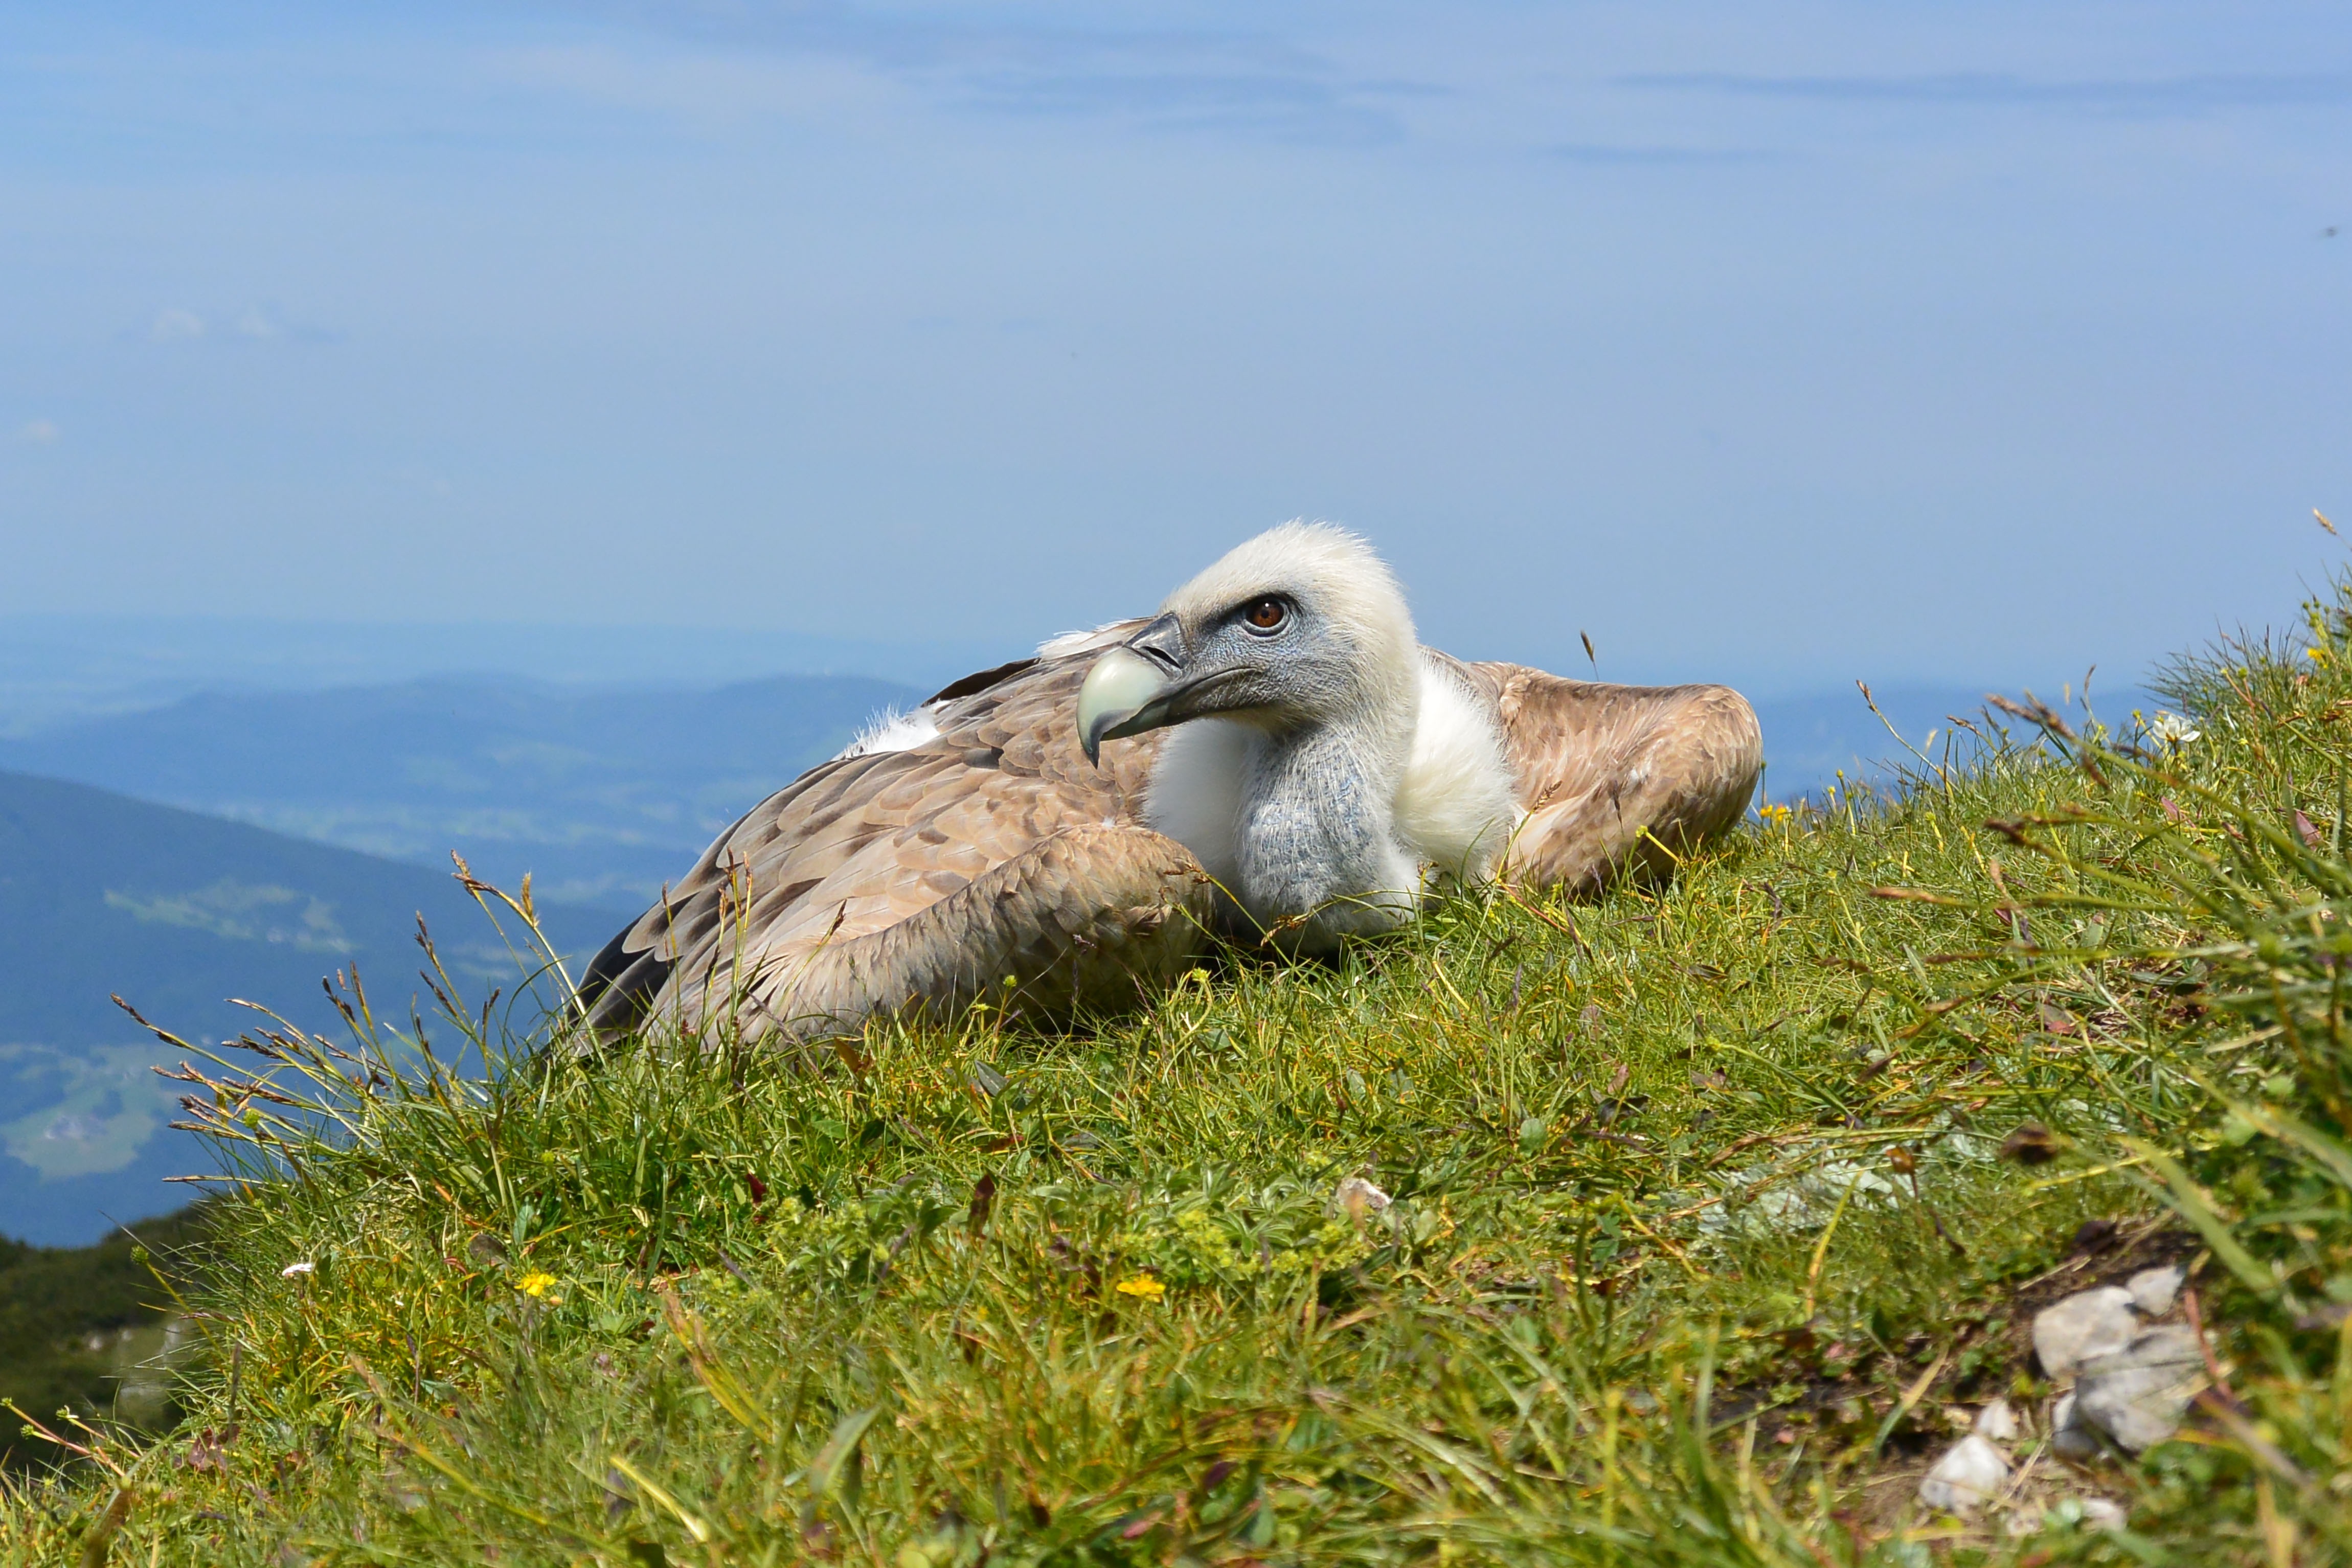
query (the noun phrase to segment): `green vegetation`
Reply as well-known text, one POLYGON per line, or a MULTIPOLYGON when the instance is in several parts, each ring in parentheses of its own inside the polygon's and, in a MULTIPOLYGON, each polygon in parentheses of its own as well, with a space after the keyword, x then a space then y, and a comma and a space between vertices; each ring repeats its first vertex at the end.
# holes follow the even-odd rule
MULTIPOLYGON (((0 1240, 0 1399, 45 1417, 65 1409, 86 1420, 104 1413, 136 1425, 162 1425, 171 1419, 170 1387, 162 1369, 142 1364, 161 1359, 175 1335, 163 1310, 152 1260, 156 1256, 190 1258, 200 1249, 205 1226, 205 1210, 194 1208, 133 1224, 94 1247, 68 1249, 37 1248, 0 1240)), ((0 1449, 0 1463, 50 1462, 58 1457, 52 1445, 21 1440, 13 1423, 0 1449)))
MULTIPOLYGON (((1987 721, 1889 800, 1840 797, 1758 823, 1660 889, 1625 888, 1584 907, 1491 895, 1320 967, 1233 954, 1142 1016, 1071 1037, 1040 1036, 998 1012, 791 1055, 649 1040, 588 1061, 518 1054, 485 1085, 423 1066, 387 1020, 356 1010, 356 1044, 281 1034, 197 1092, 215 1133, 257 1179, 222 1199, 200 1324, 211 1351, 175 1438, 144 1449, 97 1429, 58 1429, 94 1458, 14 1495, 0 1537, 24 1560, 152 1563, 1260 1563, 1513 1561, 1643 1563, 2340 1563, 2352 1557, 2352 1153, 2342 957, 2351 954, 2352 596, 2314 605, 2312 647, 2227 646, 2169 673, 2187 726, 2074 736, 1987 721), (1999 1393, 2041 1408, 2022 1325, 2033 1306, 2165 1256, 2182 1257, 2226 1386, 2140 1462, 2081 1473, 2037 1456, 2011 1501, 1974 1525, 1921 1511, 1914 1482, 1966 1408, 1999 1393), (2092 1490, 2128 1505, 2127 1531, 2090 1529, 2064 1499, 2092 1490)), ((470 1026, 453 1002, 430 1043, 446 1061, 470 1026)))

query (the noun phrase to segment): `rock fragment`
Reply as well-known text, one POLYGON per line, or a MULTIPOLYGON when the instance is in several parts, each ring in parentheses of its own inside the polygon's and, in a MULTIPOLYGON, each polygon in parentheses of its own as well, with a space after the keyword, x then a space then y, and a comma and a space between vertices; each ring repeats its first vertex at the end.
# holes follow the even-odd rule
POLYGON ((2131 1294, 2136 1310, 2144 1317, 2152 1319, 2163 1316, 2172 1309, 2185 1279, 2184 1271, 2176 1264, 2141 1270, 2131 1276, 2126 1287, 2131 1294))
POLYGON ((2046 1508, 2024 1508, 2009 1514, 2006 1532, 2014 1539, 2032 1536, 2050 1527, 2068 1528, 2084 1527, 2108 1530, 2122 1530, 2128 1517, 2126 1509, 2112 1500, 2094 1494, 2064 1497, 2046 1508))
POLYGON ((2086 1463, 2102 1456, 2106 1450, 2098 1434, 2078 1421, 2076 1394, 2070 1392, 2060 1396, 2053 1406, 2050 1421, 2052 1448, 2062 1458, 2078 1463, 2086 1463))
POLYGON ((1972 1429, 1976 1435, 1996 1443, 2011 1441, 2018 1436, 2021 1428, 2017 1415, 2006 1399, 1996 1397, 1981 1408, 1976 1416, 1972 1429))
POLYGON ((2131 1291, 2111 1286, 2084 1291, 2066 1297, 2036 1315, 2032 1326, 2033 1347, 2046 1375, 2055 1380, 2073 1375, 2087 1359, 2125 1350, 2139 1330, 2131 1291))
POLYGON ((1945 1453, 1921 1480, 1917 1496, 1928 1506, 1970 1517, 1999 1494, 2011 1473, 2007 1458, 1987 1438, 1972 1432, 1945 1453))
POLYGON ((2184 1324, 2159 1325, 2137 1336, 2122 1350, 2085 1360, 2079 1368, 2074 1411, 2075 1423, 2097 1428, 2127 1451, 2137 1453, 2173 1436, 2189 1401, 2206 1382, 2203 1355, 2196 1333, 2184 1324))
POLYGON ((2127 1523, 2127 1511, 2122 1504, 2102 1496, 2087 1495, 2076 1500, 2084 1521, 2101 1529, 2119 1530, 2127 1523))

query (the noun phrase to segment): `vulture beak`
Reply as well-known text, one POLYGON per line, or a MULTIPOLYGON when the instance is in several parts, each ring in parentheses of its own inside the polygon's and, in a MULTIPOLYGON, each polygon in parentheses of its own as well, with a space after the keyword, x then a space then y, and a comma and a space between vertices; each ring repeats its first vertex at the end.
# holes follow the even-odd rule
POLYGON ((1079 692, 1076 716, 1081 744, 1090 762, 1098 766, 1101 741, 1136 735, 1193 716, 1197 710, 1186 699, 1230 671, 1196 674, 1190 669, 1181 625, 1174 615, 1161 615, 1129 640, 1098 655, 1079 692))

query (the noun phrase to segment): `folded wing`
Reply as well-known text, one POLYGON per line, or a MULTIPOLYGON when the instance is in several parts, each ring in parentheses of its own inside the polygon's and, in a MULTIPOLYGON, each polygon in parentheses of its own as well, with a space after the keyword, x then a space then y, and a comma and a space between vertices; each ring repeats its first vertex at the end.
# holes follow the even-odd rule
POLYGON ((1213 889, 1189 851, 1141 825, 1140 801, 1156 746, 1120 747, 1098 770, 1079 749, 1072 713, 1093 651, 1015 664, 958 683, 922 710, 938 733, 907 748, 845 756, 817 767, 752 810, 709 847, 691 872, 594 959, 582 986, 586 1021, 595 1034, 625 1030, 648 1015, 688 1030, 731 1017, 748 1036, 806 1036, 854 1029, 873 1013, 926 1009, 944 1016, 1016 980, 1005 1000, 1034 1016, 1134 1004, 1138 990, 1160 988, 1192 961, 1213 914, 1213 889))
POLYGON ((1590 893, 1628 871, 1666 873, 1676 857, 1736 825, 1751 800, 1764 762, 1760 729, 1751 706, 1735 690, 1718 685, 1643 687, 1570 680, 1517 664, 1489 663, 1466 665, 1495 703, 1525 819, 1515 836, 1503 870, 1509 881, 1590 893))

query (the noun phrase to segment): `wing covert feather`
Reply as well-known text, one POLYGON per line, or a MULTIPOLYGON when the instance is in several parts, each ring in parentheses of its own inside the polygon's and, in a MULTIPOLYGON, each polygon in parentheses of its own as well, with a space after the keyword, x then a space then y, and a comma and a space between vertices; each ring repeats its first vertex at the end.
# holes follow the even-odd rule
POLYGON ((1721 685, 1639 687, 1571 680, 1524 666, 1488 662, 1464 666, 1496 705, 1526 820, 1515 838, 1504 871, 1510 879, 1591 893, 1624 871, 1664 872, 1677 854, 1731 828, 1746 810, 1763 765, 1762 737, 1752 708, 1738 692, 1721 685))

